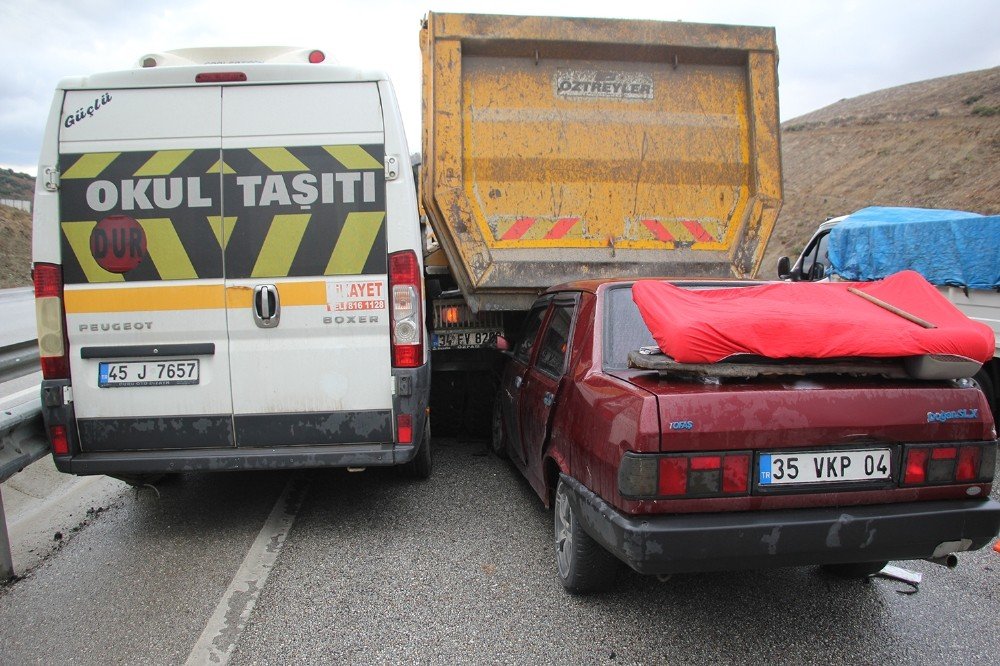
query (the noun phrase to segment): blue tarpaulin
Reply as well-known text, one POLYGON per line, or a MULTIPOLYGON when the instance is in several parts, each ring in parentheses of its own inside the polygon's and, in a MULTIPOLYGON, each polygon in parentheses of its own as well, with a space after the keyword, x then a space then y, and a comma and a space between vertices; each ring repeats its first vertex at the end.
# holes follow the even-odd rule
POLYGON ((970 212, 949 210, 893 207, 869 207, 853 213, 832 229, 829 240, 828 256, 833 272, 845 280, 858 281, 878 280, 903 270, 915 270, 933 284, 986 289, 1000 286, 1000 216, 984 216, 970 212))

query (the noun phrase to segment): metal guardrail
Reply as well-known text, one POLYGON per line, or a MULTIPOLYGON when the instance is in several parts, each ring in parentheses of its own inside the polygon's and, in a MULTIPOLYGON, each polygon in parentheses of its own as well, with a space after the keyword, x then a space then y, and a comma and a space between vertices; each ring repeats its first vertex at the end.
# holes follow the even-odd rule
POLYGON ((39 358, 37 340, 26 341, 0 347, 0 383, 13 379, 38 370, 39 358))
MULTIPOLYGON (((49 445, 42 420, 39 386, 34 385, 22 389, 10 395, 0 396, 0 483, 49 453, 49 445)), ((37 341, 29 340, 0 347, 0 385, 36 372, 39 368, 37 341)), ((9 580, 14 574, 2 499, 0 494, 0 581, 9 580)))

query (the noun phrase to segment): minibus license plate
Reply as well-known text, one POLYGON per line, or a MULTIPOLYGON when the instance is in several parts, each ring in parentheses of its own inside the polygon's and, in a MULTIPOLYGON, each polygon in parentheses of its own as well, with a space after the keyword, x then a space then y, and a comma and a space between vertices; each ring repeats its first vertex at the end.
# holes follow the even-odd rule
POLYGON ((104 388, 177 385, 190 385, 199 383, 199 359, 194 359, 181 360, 105 362, 99 364, 98 386, 104 388))

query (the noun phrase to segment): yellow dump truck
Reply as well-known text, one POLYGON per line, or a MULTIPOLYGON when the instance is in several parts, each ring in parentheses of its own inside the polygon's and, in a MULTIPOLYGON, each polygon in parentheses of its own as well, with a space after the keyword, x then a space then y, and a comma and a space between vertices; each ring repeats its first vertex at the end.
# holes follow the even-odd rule
POLYGON ((478 369, 489 366, 489 357, 477 351, 502 332, 515 335, 518 317, 544 288, 565 281, 613 276, 750 277, 756 273, 781 205, 781 188, 775 34, 772 28, 649 21, 429 13, 421 31, 423 74, 423 129, 420 200, 429 225, 426 262, 433 323, 431 337, 437 371, 478 369))

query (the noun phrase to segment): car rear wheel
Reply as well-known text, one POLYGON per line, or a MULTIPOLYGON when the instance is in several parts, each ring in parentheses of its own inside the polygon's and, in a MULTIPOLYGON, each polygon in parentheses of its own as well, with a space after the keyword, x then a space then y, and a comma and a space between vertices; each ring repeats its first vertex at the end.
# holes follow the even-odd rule
POLYGON ((502 391, 494 399, 492 414, 491 433, 491 448, 494 454, 501 458, 507 458, 507 443, 504 430, 502 404, 501 399, 502 391))
POLYGON ((827 573, 840 578, 851 579, 863 579, 875 574, 882 570, 889 563, 886 561, 879 561, 875 562, 846 563, 825 565, 821 568, 827 573))
POLYGON ((557 569, 560 581, 567 591, 574 594, 605 591, 613 585, 619 566, 618 560, 595 541, 582 529, 570 503, 566 484, 561 479, 557 486, 554 505, 554 526, 557 569))

